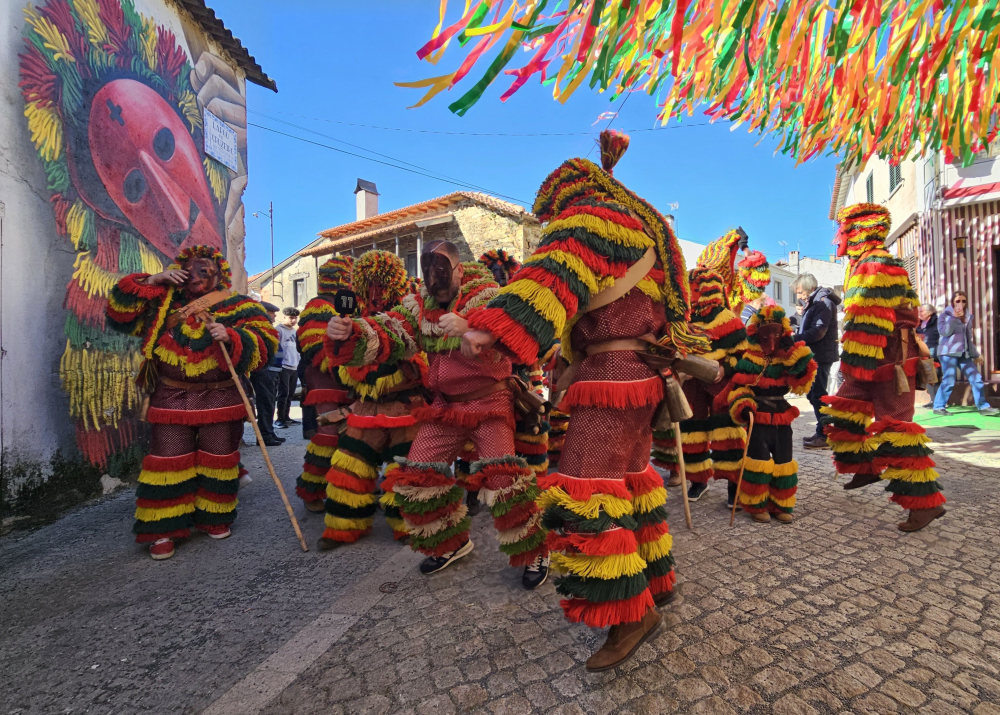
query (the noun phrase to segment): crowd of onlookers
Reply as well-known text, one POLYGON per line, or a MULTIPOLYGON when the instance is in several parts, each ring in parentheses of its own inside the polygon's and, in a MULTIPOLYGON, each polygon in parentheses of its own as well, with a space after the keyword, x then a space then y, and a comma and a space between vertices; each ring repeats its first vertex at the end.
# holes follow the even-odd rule
POLYGON ((278 446, 286 440, 276 434, 275 429, 284 429, 300 423, 290 417, 290 408, 298 383, 298 371, 300 360, 296 339, 296 327, 300 311, 292 307, 281 309, 269 302, 262 302, 272 322, 276 321, 279 310, 282 316, 281 321, 276 326, 279 336, 279 348, 265 369, 252 373, 250 379, 255 399, 258 426, 266 446, 278 446))

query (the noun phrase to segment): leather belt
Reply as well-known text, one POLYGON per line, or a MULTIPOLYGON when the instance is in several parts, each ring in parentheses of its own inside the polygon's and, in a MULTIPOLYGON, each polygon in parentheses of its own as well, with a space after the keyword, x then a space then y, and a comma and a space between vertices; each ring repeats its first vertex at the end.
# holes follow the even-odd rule
POLYGON ((442 398, 449 403, 467 402, 482 398, 494 393, 511 389, 510 379, 503 379, 492 384, 469 392, 453 395, 441 394, 442 398))
POLYGON ((158 381, 165 386, 186 391, 203 391, 226 388, 235 386, 235 382, 231 379, 218 382, 205 382, 193 383, 180 381, 165 377, 160 377, 158 381))
POLYGON ((419 387, 423 384, 419 380, 414 382, 406 382, 393 387, 388 390, 386 394, 392 394, 401 392, 419 387))
POLYGON ((636 338, 628 338, 608 341, 586 345, 584 349, 588 357, 596 354, 617 351, 645 351, 648 345, 644 340, 636 338))

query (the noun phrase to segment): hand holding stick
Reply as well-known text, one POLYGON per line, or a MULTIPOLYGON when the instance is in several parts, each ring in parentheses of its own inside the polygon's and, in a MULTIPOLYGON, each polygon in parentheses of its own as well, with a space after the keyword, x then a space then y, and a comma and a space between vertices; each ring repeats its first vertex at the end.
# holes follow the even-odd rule
POLYGON ((737 489, 731 514, 730 525, 731 527, 734 523, 736 509, 739 503, 740 490, 750 441, 754 425, 754 417, 753 412, 749 412, 748 421, 747 436, 742 459, 740 469, 737 485, 737 489))

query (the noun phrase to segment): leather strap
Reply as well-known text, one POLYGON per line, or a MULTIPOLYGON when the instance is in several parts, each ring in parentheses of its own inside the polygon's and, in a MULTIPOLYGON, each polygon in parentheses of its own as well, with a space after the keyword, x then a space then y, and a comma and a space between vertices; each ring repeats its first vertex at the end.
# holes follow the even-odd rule
POLYGON ((908 345, 909 329, 903 327, 900 332, 901 332, 901 361, 904 365, 906 363, 908 355, 908 345))
POLYGON ((631 338, 619 339, 590 344, 586 345, 584 349, 588 357, 596 354, 617 351, 645 351, 650 343, 646 341, 656 342, 653 334, 647 334, 639 338, 631 338))
POLYGON ((452 403, 467 402, 482 398, 494 393, 511 389, 510 379, 504 379, 494 383, 472 391, 455 395, 441 394, 442 398, 447 402, 452 403))
POLYGON ((613 285, 592 297, 585 311, 589 312, 605 306, 624 296, 641 281, 655 264, 656 254, 654 247, 650 247, 642 257, 628 269, 622 277, 616 280, 613 285))
POLYGON ((189 391, 205 391, 226 388, 235 386, 235 382, 231 379, 217 382, 199 383, 184 382, 165 377, 160 377, 159 382, 164 385, 173 388, 189 391))
POLYGON ((422 383, 418 381, 415 382, 407 381, 389 389, 386 394, 392 394, 401 392, 419 387, 422 383))
POLYGON ((181 323, 186 321, 190 316, 202 313, 207 313, 208 309, 218 303, 231 297, 234 294, 228 290, 217 290, 204 295, 190 302, 173 312, 166 320, 167 329, 172 329, 181 323))

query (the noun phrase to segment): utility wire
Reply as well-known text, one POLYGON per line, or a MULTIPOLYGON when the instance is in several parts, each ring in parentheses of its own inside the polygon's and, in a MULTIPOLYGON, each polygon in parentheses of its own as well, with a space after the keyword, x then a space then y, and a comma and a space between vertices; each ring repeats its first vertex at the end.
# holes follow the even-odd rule
POLYGON ((390 167, 468 189, 474 189, 483 191, 495 196, 511 200, 527 206, 526 200, 507 195, 458 180, 449 179, 402 166, 345 150, 265 126, 249 122, 248 125, 276 134, 297 140, 306 143, 328 149, 333 151, 390 167))
MULTIPOLYGON (((347 126, 357 127, 389 131, 443 135, 483 137, 504 137, 521 138, 544 137, 587 136, 593 132, 554 132, 520 133, 462 132, 394 127, 357 123, 318 117, 297 114, 275 110, 274 113, 315 121, 319 121, 347 126)), ((694 127, 710 126, 713 122, 701 122, 688 124, 680 123, 666 126, 626 129, 625 133, 653 132, 694 127)), ((247 109, 250 113, 268 116, 262 112, 251 109, 247 109)))

